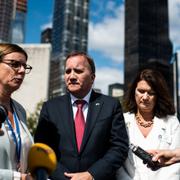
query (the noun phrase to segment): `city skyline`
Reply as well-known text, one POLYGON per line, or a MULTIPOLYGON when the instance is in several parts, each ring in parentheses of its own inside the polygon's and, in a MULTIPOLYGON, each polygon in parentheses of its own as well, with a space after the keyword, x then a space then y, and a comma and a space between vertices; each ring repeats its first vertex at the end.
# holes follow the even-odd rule
MULTIPOLYGON (((113 1, 108 1, 103 0, 99 2, 100 1, 91 0, 90 4, 90 8, 89 37, 88 52, 95 60, 96 65, 97 69, 96 74, 95 88, 100 88, 103 93, 107 94, 108 90, 108 85, 114 83, 123 83, 124 79, 123 64, 124 38, 124 1, 119 0, 113 1)), ((38 1, 32 0, 27 2, 28 3, 26 41, 28 43, 40 43, 40 34, 43 29, 51 26, 52 22, 52 17, 53 5, 52 0, 43 1, 38 1), (44 7, 40 6, 42 2, 44 7)), ((174 48, 174 52, 178 49, 180 49, 180 38, 178 34, 180 27, 180 23, 178 23, 178 14, 180 11, 180 0, 173 0, 173 2, 169 0, 169 11, 170 33, 170 38, 173 44, 174 48)), ((180 62, 179 64, 179 70, 180 68, 180 62)))

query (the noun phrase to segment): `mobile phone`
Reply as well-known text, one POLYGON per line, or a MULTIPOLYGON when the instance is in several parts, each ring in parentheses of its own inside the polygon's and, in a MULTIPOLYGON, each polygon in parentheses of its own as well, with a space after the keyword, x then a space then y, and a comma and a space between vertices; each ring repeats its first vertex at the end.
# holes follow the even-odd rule
POLYGON ((152 161, 152 158, 153 156, 143 149, 142 148, 131 143, 130 146, 129 146, 133 153, 143 160, 143 163, 148 165, 148 168, 149 166, 152 170, 156 170, 160 168, 161 167, 159 162, 156 162, 152 161))

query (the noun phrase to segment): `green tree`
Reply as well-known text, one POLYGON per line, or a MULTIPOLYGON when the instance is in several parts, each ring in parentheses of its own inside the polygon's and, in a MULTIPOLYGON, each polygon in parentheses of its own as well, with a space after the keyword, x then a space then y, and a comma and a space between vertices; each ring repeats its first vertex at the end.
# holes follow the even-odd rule
POLYGON ((43 101, 40 101, 37 105, 34 113, 30 113, 27 117, 27 125, 29 130, 32 135, 33 137, 34 135, 37 125, 40 113, 40 111, 42 107, 43 101))

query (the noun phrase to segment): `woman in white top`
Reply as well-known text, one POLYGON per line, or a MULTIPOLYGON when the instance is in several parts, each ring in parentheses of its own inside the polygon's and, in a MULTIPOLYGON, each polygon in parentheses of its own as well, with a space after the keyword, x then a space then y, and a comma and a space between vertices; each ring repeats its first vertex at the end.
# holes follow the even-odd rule
MULTIPOLYGON (((175 114, 175 110, 169 94, 168 88, 164 79, 162 75, 158 72, 154 70, 148 69, 144 69, 139 73, 129 89, 125 97, 124 101, 124 105, 126 112, 124 116, 129 136, 130 143, 132 143, 139 146, 145 150, 156 149, 172 149, 180 147, 180 125, 178 120, 175 114)), ((153 171, 144 164, 143 161, 129 150, 129 155, 123 167, 118 170, 117 175, 118 180, 172 180, 180 180, 180 164, 176 164, 153 171)))
POLYGON ((28 57, 26 52, 20 47, 14 44, 0 43, 0 107, 2 111, 3 108, 7 109, 7 117, 4 118, 5 121, 3 123, 3 110, 0 114, 0 180, 24 180, 32 177, 27 174, 27 158, 28 152, 33 142, 33 140, 27 128, 26 123, 26 113, 24 109, 21 105, 11 98, 12 93, 18 89, 22 83, 24 78, 26 74, 30 72, 32 68, 30 65, 27 65, 27 59, 28 57))

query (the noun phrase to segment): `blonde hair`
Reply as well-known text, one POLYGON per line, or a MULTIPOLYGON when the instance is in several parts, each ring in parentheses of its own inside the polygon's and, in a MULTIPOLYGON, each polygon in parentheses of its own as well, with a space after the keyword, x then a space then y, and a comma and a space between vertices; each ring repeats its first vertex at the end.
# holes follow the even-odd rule
POLYGON ((28 56, 25 50, 19 46, 15 44, 5 43, 0 43, 0 61, 2 61, 5 55, 15 52, 17 52, 22 53, 25 57, 27 61, 28 57, 28 56))

